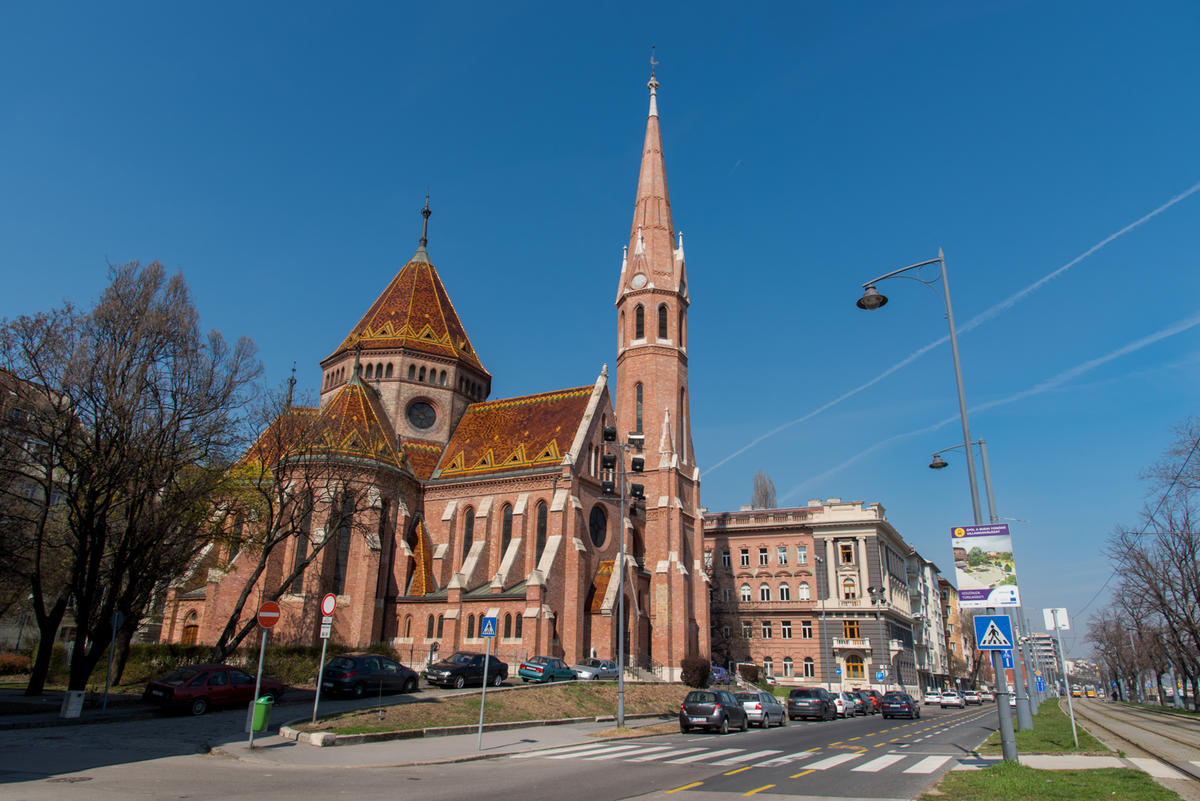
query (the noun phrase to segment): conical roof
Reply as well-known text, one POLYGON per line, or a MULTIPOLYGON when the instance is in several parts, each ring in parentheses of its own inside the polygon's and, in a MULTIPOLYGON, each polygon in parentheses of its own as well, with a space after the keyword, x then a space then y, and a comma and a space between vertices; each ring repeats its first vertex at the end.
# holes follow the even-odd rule
POLYGON ((628 251, 632 266, 651 272, 672 274, 675 262, 674 253, 675 238, 670 205, 656 97, 658 83, 653 74, 647 86, 650 90, 650 102, 628 251))
POLYGON ((397 452, 394 436, 385 422, 387 418, 373 391, 354 376, 320 411, 315 427, 312 452, 334 456, 347 456, 374 461, 395 468, 406 467, 403 457, 397 452))

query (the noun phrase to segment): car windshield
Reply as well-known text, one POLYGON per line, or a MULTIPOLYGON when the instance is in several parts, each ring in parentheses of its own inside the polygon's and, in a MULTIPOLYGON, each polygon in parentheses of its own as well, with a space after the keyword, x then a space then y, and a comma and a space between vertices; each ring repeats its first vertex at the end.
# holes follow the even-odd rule
POLYGON ((760 700, 757 693, 744 692, 736 694, 737 700, 744 702, 756 702, 760 700))
POLYGON ((714 703, 718 700, 716 694, 711 692, 695 691, 688 694, 685 700, 690 703, 714 703))
POLYGON ((186 667, 175 670, 159 681, 160 683, 175 686, 180 686, 199 674, 199 671, 194 668, 186 667))
POLYGON ((530 658, 527 663, 530 664, 544 665, 549 664, 553 661, 550 657, 544 656, 535 656, 530 658))
POLYGON ((813 690, 799 689, 801 690, 792 690, 789 694, 789 698, 798 699, 810 699, 818 697, 817 693, 813 690))
POLYGON ((336 657, 329 663, 329 667, 333 669, 344 670, 349 670, 355 668, 355 662, 351 659, 344 657, 336 657))
POLYGON ((888 693, 883 697, 883 701, 887 703, 898 703, 907 701, 907 699, 904 695, 897 693, 888 693))
POLYGON ((452 664, 457 664, 461 665, 470 664, 473 658, 473 655, 468 653, 459 652, 452 655, 446 661, 452 664))

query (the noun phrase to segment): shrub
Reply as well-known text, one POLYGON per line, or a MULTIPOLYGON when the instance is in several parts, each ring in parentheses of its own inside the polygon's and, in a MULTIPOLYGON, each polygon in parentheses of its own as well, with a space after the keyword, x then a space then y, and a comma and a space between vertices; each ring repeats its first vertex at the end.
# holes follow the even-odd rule
POLYGON ((758 666, 750 663, 742 663, 738 665, 738 674, 746 681, 752 684, 757 684, 760 672, 758 666))
POLYGON ((13 653, 0 653, 0 675, 27 674, 30 670, 31 664, 31 660, 28 655, 13 653))
POLYGON ((688 657, 681 662, 681 681, 689 686, 700 688, 706 687, 709 682, 710 665, 709 660, 696 657, 688 657))

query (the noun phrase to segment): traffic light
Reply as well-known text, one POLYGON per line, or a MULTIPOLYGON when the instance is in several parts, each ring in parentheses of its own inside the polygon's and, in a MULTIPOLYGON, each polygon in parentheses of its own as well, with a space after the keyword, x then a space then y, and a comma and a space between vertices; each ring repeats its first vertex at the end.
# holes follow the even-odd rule
POLYGON ((615 487, 615 483, 612 481, 602 481, 602 494, 608 496, 613 496, 616 494, 615 487))
POLYGON ((601 456, 601 465, 604 470, 616 470, 616 455, 606 453, 601 456))
POLYGON ((640 473, 644 471, 644 458, 635 456, 630 459, 631 472, 640 473))
POLYGON ((617 438, 617 432, 615 427, 607 426, 602 429, 603 440, 607 442, 615 442, 617 438))
POLYGON ((644 486, 641 484, 633 483, 629 485, 629 494, 631 498, 638 499, 644 499, 644 486))

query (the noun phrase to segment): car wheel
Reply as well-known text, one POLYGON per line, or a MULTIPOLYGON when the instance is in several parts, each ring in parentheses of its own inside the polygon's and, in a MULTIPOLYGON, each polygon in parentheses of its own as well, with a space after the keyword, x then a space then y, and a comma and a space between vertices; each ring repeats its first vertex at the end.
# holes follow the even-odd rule
MULTIPOLYGON (((744 716, 742 725, 740 729, 743 733, 748 730, 750 724, 748 716, 744 716)), ((761 725, 763 725, 764 729, 766 725, 765 722, 761 725)))
POLYGON ((782 715, 780 719, 779 725, 782 727, 787 726, 789 719, 788 715, 782 715))
POLYGON ((501 675, 497 673, 491 682, 493 686, 497 687, 501 686, 503 679, 501 675))
POLYGON ((366 688, 364 682, 358 682, 353 685, 351 693, 354 698, 362 698, 365 694, 366 688))
POLYGON ((455 689, 462 689, 465 685, 465 677, 461 675, 457 675, 454 680, 453 685, 455 689))
POLYGON ((403 683, 402 692, 409 693, 416 691, 418 686, 417 681, 415 677, 410 677, 403 683))
POLYGON ((726 736, 729 732, 729 727, 728 718, 724 718, 721 723, 719 729, 719 733, 726 736))
POLYGON ((684 734, 686 734, 690 732, 691 731, 690 727, 682 724, 680 724, 680 732, 684 734))
POLYGON ((190 711, 193 716, 199 716, 203 715, 208 711, 209 703, 207 699, 203 697, 199 697, 192 701, 190 707, 190 711))

